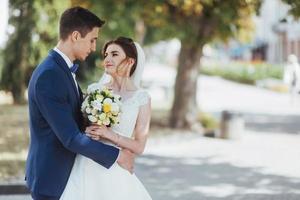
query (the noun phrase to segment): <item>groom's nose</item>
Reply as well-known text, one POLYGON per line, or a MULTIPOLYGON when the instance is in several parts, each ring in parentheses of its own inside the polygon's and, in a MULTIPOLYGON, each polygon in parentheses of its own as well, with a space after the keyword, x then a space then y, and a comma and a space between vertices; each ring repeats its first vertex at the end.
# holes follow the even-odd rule
POLYGON ((93 44, 91 47, 91 51, 94 52, 96 51, 96 44, 93 44))

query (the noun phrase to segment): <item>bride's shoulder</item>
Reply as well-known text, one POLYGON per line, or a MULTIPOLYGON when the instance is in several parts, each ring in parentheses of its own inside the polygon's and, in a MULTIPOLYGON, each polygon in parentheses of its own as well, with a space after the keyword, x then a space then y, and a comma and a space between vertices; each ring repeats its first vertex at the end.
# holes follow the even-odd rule
POLYGON ((139 103, 139 105, 144 105, 148 103, 150 101, 151 97, 149 93, 149 92, 144 89, 138 89, 137 94, 137 99, 139 103))

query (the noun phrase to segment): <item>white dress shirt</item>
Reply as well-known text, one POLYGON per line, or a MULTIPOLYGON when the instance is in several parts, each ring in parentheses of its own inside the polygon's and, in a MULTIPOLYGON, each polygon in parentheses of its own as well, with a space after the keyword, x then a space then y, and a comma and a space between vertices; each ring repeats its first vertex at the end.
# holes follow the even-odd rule
MULTIPOLYGON (((60 55, 61 55, 64 60, 70 69, 73 65, 73 64, 71 60, 61 51, 56 47, 54 47, 54 51, 55 51, 60 55)), ((76 80, 76 74, 72 72, 71 73, 72 75, 75 83, 78 94, 79 94, 77 81, 76 80)))

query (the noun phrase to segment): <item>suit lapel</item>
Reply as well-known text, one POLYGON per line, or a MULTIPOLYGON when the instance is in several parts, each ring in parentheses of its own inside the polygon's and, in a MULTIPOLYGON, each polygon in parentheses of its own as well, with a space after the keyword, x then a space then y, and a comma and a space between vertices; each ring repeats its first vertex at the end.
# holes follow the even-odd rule
POLYGON ((79 95, 80 103, 84 102, 83 101, 83 93, 78 83, 78 87, 79 95))
POLYGON ((72 86, 74 94, 76 97, 77 103, 80 104, 80 95, 78 95, 77 88, 70 70, 63 58, 55 51, 53 50, 52 49, 49 53, 50 56, 54 58, 54 59, 57 63, 58 65, 65 73, 72 86))

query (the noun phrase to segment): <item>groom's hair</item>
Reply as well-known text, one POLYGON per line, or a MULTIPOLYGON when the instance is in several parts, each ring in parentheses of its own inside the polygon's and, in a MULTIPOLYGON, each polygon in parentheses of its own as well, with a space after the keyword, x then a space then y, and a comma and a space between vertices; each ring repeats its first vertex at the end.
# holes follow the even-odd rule
POLYGON ((64 11, 60 18, 59 31, 60 39, 65 40, 68 38, 69 34, 71 34, 73 31, 77 31, 82 35, 80 36, 85 37, 87 33, 91 31, 94 27, 98 27, 100 28, 105 22, 95 15, 95 14, 88 10, 84 8, 77 6, 68 9, 64 11))

